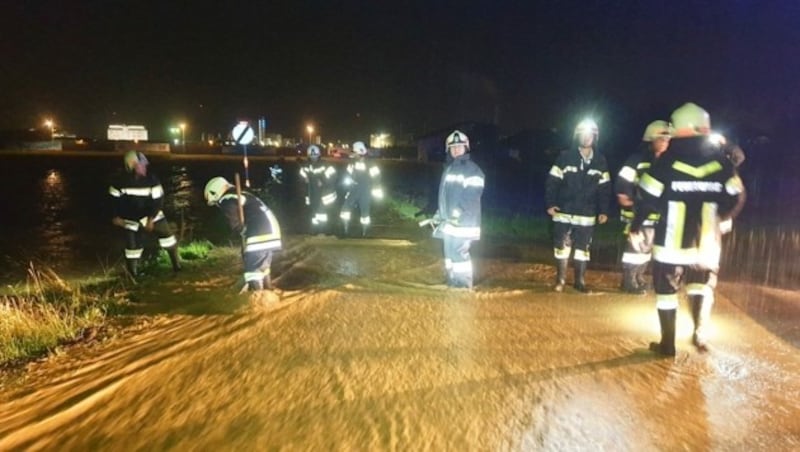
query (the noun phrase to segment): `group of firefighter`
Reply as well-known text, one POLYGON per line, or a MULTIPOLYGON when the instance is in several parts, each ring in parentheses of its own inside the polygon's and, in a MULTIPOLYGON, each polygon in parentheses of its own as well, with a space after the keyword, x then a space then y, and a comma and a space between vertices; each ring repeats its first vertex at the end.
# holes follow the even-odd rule
MULTIPOLYGON (((652 260, 652 281, 661 330, 661 341, 649 344, 654 353, 675 356, 675 328, 679 289, 685 285, 694 322, 693 345, 700 351, 707 351, 706 327, 712 306, 721 251, 721 237, 744 204, 745 190, 735 168, 745 159, 740 149, 713 139, 708 112, 689 102, 672 112, 670 121, 658 120, 649 124, 643 134, 641 149, 627 160, 617 176, 614 191, 606 159, 597 149, 598 125, 589 119, 579 123, 574 132, 574 145, 560 153, 546 178, 546 209, 553 222, 553 241, 556 272, 554 291, 564 292, 570 256, 574 267, 573 288, 582 293, 590 292, 585 278, 594 226, 608 221, 612 194, 615 190, 625 225, 626 243, 622 259, 623 272, 622 291, 645 294, 649 286, 645 278, 646 268, 652 260)), ((439 184, 438 208, 432 220, 434 236, 443 240, 444 263, 448 287, 469 289, 473 288, 473 266, 470 254, 471 243, 481 236, 481 198, 484 186, 484 173, 470 158, 469 137, 456 129, 446 139, 447 161, 439 184)), ((324 233, 330 230, 328 213, 337 201, 337 182, 346 188, 339 216, 346 237, 354 209, 358 209, 362 237, 371 225, 370 202, 383 197, 379 170, 362 142, 353 143, 354 157, 340 182, 335 168, 321 159, 320 147, 311 144, 307 149, 308 159, 299 171, 307 188, 305 200, 310 212, 311 232, 324 233)), ((143 154, 129 151, 124 157, 126 172, 109 187, 115 201, 113 223, 125 229, 126 270, 135 278, 143 250, 140 231, 152 231, 159 237, 159 245, 167 251, 175 271, 180 270, 176 239, 169 229, 162 209, 163 189, 155 176, 147 172, 147 159, 143 154)), ((272 288, 270 270, 273 253, 282 247, 280 226, 274 214, 262 200, 222 177, 213 177, 205 186, 204 197, 208 205, 220 207, 232 230, 242 236, 245 289, 253 291, 272 288)))
POLYGON ((547 211, 553 221, 553 241, 556 266, 555 291, 560 292, 565 288, 569 257, 573 258, 574 274, 573 287, 580 292, 589 292, 585 278, 594 226, 607 222, 612 191, 616 192, 625 229, 626 243, 622 258, 623 274, 621 290, 631 293, 645 293, 648 287, 645 277, 646 266, 652 261, 652 280, 661 332, 661 341, 650 343, 650 349, 659 354, 670 356, 676 355, 675 340, 676 314, 679 301, 678 291, 684 286, 689 300, 694 327, 692 342, 699 352, 708 351, 707 325, 713 303, 721 252, 721 236, 731 228, 732 219, 740 212, 745 200, 745 190, 736 168, 745 158, 741 149, 725 142, 724 138, 712 134, 709 114, 695 103, 686 103, 672 112, 670 121, 658 120, 649 124, 643 134, 641 150, 630 157, 618 173, 614 191, 604 155, 597 152, 598 128, 593 121, 583 121, 574 129, 575 147, 561 152, 549 173, 546 184, 547 211))
POLYGON ((363 142, 358 141, 351 145, 355 159, 347 165, 344 176, 339 180, 336 169, 332 164, 322 160, 320 148, 316 145, 310 145, 307 150, 308 161, 300 169, 300 174, 306 186, 305 203, 311 214, 310 224, 311 232, 323 234, 332 231, 329 219, 329 212, 335 205, 337 198, 337 184, 341 184, 345 190, 345 198, 341 206, 339 217, 341 221, 343 235, 348 236, 350 232, 350 224, 354 209, 358 208, 361 237, 366 236, 371 223, 371 208, 372 200, 379 200, 383 198, 380 169, 374 160, 368 158, 368 150, 363 142))
MULTIPOLYGON (((114 202, 112 223, 125 231, 125 261, 128 274, 135 279, 139 274, 139 264, 144 251, 142 231, 158 235, 159 246, 166 250, 175 273, 181 270, 176 238, 170 231, 163 209, 163 187, 156 176, 148 171, 149 162, 142 152, 128 151, 123 158, 125 170, 116 175, 108 190, 114 202)), ((270 271, 273 253, 283 248, 279 222, 273 213, 259 197, 240 188, 223 177, 214 177, 207 182, 203 193, 207 205, 219 207, 226 219, 231 230, 242 237, 242 255, 244 270, 245 289, 255 291, 272 288, 270 271)), ((345 236, 348 232, 352 211, 357 208, 360 215, 361 235, 365 236, 371 223, 370 210, 372 198, 383 198, 378 165, 368 159, 368 150, 362 141, 353 144, 354 160, 348 165, 342 182, 346 192, 340 215, 345 236)), ((311 212, 312 232, 326 232, 329 209, 337 199, 335 168, 322 161, 318 145, 310 145, 307 150, 308 160, 299 170, 307 188, 305 202, 311 212)), ((277 170, 273 167, 270 171, 273 179, 277 170)))

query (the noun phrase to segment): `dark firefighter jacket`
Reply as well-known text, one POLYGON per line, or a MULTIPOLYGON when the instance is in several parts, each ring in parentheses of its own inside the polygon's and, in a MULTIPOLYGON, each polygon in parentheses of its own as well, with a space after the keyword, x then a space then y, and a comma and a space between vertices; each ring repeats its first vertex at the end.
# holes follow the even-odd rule
POLYGON ((469 240, 480 240, 481 228, 481 197, 484 186, 484 173, 470 158, 468 153, 455 158, 445 167, 439 187, 438 206, 438 217, 442 221, 441 230, 442 234, 469 240))
POLYGON ((554 217, 553 221, 585 226, 591 226, 595 224, 596 216, 600 214, 608 215, 611 193, 610 177, 605 157, 595 151, 590 161, 586 162, 577 149, 569 149, 560 153, 551 169, 546 182, 546 208, 558 206, 560 210, 554 217))
MULTIPOLYGON (((615 183, 616 193, 625 195, 634 202, 634 206, 620 206, 621 221, 625 223, 633 222, 635 205, 641 202, 641 196, 639 193, 638 186, 640 178, 650 167, 654 158, 653 152, 649 150, 643 152, 635 153, 628 158, 618 173, 615 183)), ((658 213, 654 212, 643 223, 644 226, 653 226, 658 220, 658 213)))
POLYGON ((714 270, 718 267, 721 249, 720 222, 727 219, 736 206, 743 185, 732 164, 706 137, 674 138, 667 152, 654 162, 649 171, 642 176, 639 186, 642 194, 641 210, 637 208, 631 230, 636 232, 651 212, 660 212, 661 216, 655 228, 653 256, 657 261, 677 265, 692 265, 714 270))
POLYGON ((383 191, 381 185, 381 176, 379 167, 374 163, 363 157, 348 165, 346 171, 347 173, 344 178, 343 183, 346 190, 353 196, 357 194, 364 194, 368 193, 374 198, 379 199, 383 197, 383 191))
POLYGON ((282 245, 280 228, 277 219, 265 204, 257 197, 247 192, 242 192, 242 204, 244 216, 244 225, 240 222, 236 190, 231 188, 220 198, 219 206, 227 219, 230 227, 233 231, 243 236, 245 252, 264 251, 272 251, 281 249, 282 245))
POLYGON ((109 193, 113 200, 112 210, 113 216, 139 223, 151 218, 155 222, 165 217, 162 211, 164 192, 163 187, 155 175, 148 173, 142 178, 131 172, 120 172, 114 176, 109 187, 109 193))
POLYGON ((307 184, 306 205, 318 202, 325 206, 329 206, 336 200, 337 196, 335 184, 336 171, 334 167, 325 163, 320 160, 309 162, 300 168, 300 175, 307 184))

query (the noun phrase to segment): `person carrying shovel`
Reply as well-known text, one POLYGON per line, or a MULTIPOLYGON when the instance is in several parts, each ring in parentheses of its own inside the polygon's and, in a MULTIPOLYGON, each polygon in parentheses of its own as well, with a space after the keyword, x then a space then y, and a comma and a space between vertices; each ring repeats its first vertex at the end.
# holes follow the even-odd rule
POLYGON ((204 191, 204 198, 209 206, 216 206, 220 208, 225 216, 232 231, 242 236, 242 255, 244 270, 244 278, 247 290, 252 291, 267 289, 272 289, 270 268, 274 251, 282 250, 282 244, 280 227, 276 217, 263 201, 251 193, 240 191, 240 184, 234 185, 223 177, 213 177, 206 185, 204 191))

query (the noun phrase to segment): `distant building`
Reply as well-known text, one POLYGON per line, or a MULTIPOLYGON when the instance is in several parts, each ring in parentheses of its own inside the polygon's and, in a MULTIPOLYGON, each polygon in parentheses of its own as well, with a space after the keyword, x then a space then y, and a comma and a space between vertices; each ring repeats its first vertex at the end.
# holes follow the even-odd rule
POLYGON ((261 145, 271 147, 280 147, 286 145, 281 134, 271 133, 273 134, 264 134, 261 141, 261 145))
POLYGON ((379 149, 384 149, 395 145, 394 138, 392 134, 384 133, 379 133, 377 134, 371 134, 370 138, 369 147, 379 149))
POLYGON ((140 125, 113 124, 108 126, 107 137, 109 141, 148 141, 148 131, 144 126, 140 125))

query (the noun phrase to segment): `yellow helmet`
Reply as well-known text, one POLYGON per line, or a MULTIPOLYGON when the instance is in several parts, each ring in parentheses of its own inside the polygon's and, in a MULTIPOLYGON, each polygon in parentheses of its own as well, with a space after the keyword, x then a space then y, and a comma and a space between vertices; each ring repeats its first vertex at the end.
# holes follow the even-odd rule
POLYGON ((659 138, 670 138, 672 133, 672 128, 670 124, 666 121, 661 120, 657 120, 650 123, 646 128, 643 135, 642 140, 646 142, 651 142, 659 138))
POLYGON ((466 134, 458 130, 454 130, 446 139, 446 146, 448 149, 453 146, 460 145, 464 145, 468 150, 469 146, 469 140, 466 134))
POLYGON ((234 186, 223 177, 213 177, 206 185, 204 191, 204 196, 207 203, 210 206, 217 204, 226 191, 234 186))
POLYGON ((674 111, 671 116, 671 120, 674 131, 674 136, 683 137, 705 135, 710 134, 710 118, 708 112, 696 104, 690 102, 683 105, 674 111))

